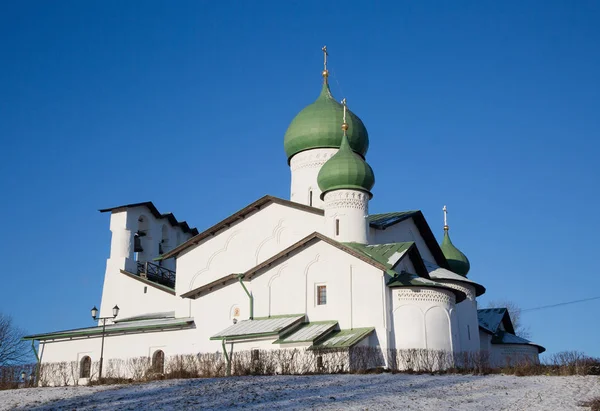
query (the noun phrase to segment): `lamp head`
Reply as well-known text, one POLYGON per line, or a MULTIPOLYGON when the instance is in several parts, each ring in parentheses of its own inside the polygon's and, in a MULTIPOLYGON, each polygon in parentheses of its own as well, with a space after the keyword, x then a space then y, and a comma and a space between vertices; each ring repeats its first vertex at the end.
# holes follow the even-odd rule
POLYGON ((96 320, 98 313, 98 309, 94 306, 91 310, 91 314, 93 319, 96 320))

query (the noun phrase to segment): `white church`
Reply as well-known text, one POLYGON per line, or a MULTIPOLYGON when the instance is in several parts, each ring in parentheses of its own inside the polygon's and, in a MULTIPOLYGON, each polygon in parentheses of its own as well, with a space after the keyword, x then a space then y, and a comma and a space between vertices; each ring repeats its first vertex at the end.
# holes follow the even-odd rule
POLYGON ((111 246, 103 286, 98 326, 37 334, 24 338, 39 342, 37 353, 39 363, 74 362, 80 365, 79 378, 89 378, 91 361, 148 357, 159 363, 176 354, 221 353, 228 363, 240 351, 259 353, 268 350, 304 349, 316 353, 348 351, 357 347, 367 347, 381 353, 379 367, 394 368, 389 352, 414 349, 441 350, 452 353, 488 353, 492 363, 499 365, 511 356, 524 356, 535 362, 544 348, 516 335, 506 308, 478 310, 476 298, 486 292, 483 285, 468 278, 470 262, 451 242, 444 208, 443 242, 439 244, 421 212, 391 210, 384 214, 368 214, 375 182, 374 171, 365 159, 370 142, 367 129, 359 117, 333 98, 328 83, 326 48, 322 88, 317 100, 300 111, 290 124, 284 136, 284 149, 291 172, 290 200, 266 195, 201 232, 169 214, 161 214, 151 201, 99 210, 110 215, 111 246))

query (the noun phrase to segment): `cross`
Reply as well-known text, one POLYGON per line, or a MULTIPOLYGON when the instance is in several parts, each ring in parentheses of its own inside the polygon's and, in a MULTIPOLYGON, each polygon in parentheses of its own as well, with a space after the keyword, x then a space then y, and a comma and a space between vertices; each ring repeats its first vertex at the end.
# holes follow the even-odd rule
POLYGON ((323 46, 322 49, 322 50, 324 54, 324 70, 327 70, 327 58, 328 54, 327 50, 327 46, 323 46))
POLYGON ((346 113, 347 107, 346 102, 346 98, 344 98, 341 102, 343 106, 343 123, 346 123, 346 113))
POLYGON ((445 204, 443 208, 444 216, 444 227, 446 230, 448 226, 447 223, 447 208, 445 204))

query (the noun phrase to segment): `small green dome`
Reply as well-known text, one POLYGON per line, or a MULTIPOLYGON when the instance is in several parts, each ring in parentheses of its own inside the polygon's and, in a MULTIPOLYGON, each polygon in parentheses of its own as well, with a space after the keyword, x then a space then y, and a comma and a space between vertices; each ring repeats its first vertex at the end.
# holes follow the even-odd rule
POLYGON ((374 173, 372 169, 361 156, 352 151, 346 135, 342 135, 341 146, 337 153, 332 156, 321 168, 318 175, 317 180, 319 187, 322 191, 321 198, 323 198, 326 192, 338 189, 354 189, 366 192, 372 196, 370 191, 374 185, 375 181, 374 173))
POLYGON ((450 239, 447 228, 445 229, 444 238, 441 247, 443 253, 452 271, 462 276, 466 277, 470 269, 470 263, 468 259, 459 249, 455 247, 450 239))
MULTIPOLYGON (((302 151, 315 148, 339 148, 341 141, 340 124, 342 124, 343 106, 333 98, 328 85, 325 83, 319 96, 315 102, 306 107, 293 119, 286 132, 284 139, 284 148, 289 161, 294 155, 302 151)), ((367 152, 369 144, 368 133, 362 121, 352 112, 348 111, 346 122, 350 125, 347 134, 352 149, 364 157, 367 152)))

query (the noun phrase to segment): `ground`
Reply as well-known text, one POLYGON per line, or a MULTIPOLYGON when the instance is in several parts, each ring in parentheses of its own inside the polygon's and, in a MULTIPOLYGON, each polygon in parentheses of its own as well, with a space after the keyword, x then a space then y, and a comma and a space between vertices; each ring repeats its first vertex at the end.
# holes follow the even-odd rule
POLYGON ((260 410, 287 409, 350 409, 457 410, 554 410, 586 410, 577 406, 580 401, 600 396, 600 378, 593 376, 552 377, 545 376, 518 377, 501 375, 479 376, 444 376, 389 374, 371 375, 340 375, 241 377, 212 379, 168 380, 148 383, 116 386, 39 388, 0 391, 0 410, 18 409, 37 410, 135 410, 143 409, 170 410, 247 408, 260 410))

